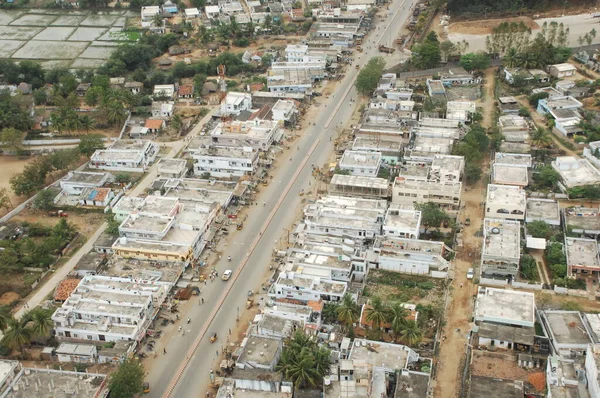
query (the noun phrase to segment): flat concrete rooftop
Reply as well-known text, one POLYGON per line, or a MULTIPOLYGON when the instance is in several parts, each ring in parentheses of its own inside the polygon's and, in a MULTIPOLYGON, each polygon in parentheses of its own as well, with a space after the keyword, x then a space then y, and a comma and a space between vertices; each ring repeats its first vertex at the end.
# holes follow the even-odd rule
POLYGON ((518 221, 508 220, 492 219, 486 218, 484 221, 484 235, 483 256, 516 260, 520 259, 521 248, 520 245, 520 224, 518 221))
POLYGON ((419 357, 409 347, 402 345, 362 339, 354 339, 349 357, 352 361, 363 361, 370 367, 381 367, 387 369, 399 370, 405 368, 409 361, 410 353, 414 354, 412 359, 415 360, 419 357))
POLYGON ((100 386, 102 381, 107 376, 99 374, 89 374, 77 372, 63 371, 44 369, 27 368, 28 376, 23 369, 11 385, 12 389, 8 396, 12 398, 51 398, 62 397, 83 398, 94 397, 101 390, 100 386), (18 389, 13 388, 18 385, 18 389))
POLYGON ((560 207, 558 202, 554 200, 532 198, 528 198, 526 204, 526 214, 528 219, 539 220, 551 220, 560 223, 560 207))
POLYGON ((374 189, 387 190, 389 186, 388 180, 381 178, 365 176, 358 176, 338 174, 334 174, 330 182, 330 185, 336 185, 352 187, 369 188, 374 189))
POLYGON ((380 152, 355 151, 351 150, 346 150, 343 155, 339 162, 340 168, 349 167, 376 167, 380 165, 382 156, 380 152))
POLYGON ((486 200, 486 205, 505 205, 513 207, 518 206, 522 206, 524 211, 526 204, 526 193, 522 188, 510 185, 502 185, 488 184, 488 188, 486 200))
POLYGON ((533 293, 505 289, 501 289, 486 287, 479 287, 475 312, 475 321, 490 321, 498 323, 533 326, 535 322, 535 297, 533 293))
POLYGON ((508 153, 500 152, 496 152, 494 160, 495 164, 504 164, 523 165, 528 167, 532 167, 532 158, 530 154, 508 153))
POLYGON ((577 230, 592 231, 600 231, 600 227, 599 208, 570 207, 565 209, 564 208, 565 217, 567 225, 577 230))
POLYGON ((102 183, 107 174, 108 173, 90 172, 84 172, 74 171, 69 173, 61 180, 70 184, 75 184, 80 183, 87 184, 98 185, 102 183))
POLYGON ((557 344, 565 344, 586 345, 592 343, 592 342, 587 332, 579 312, 577 311, 544 311, 543 314, 547 321, 546 325, 548 326, 551 336, 557 344))
POLYGON ((492 166, 492 182, 495 184, 524 186, 528 185, 528 172, 527 167, 519 165, 504 164, 494 163, 492 166))
POLYGON ((247 339, 247 341, 242 353, 237 361, 241 363, 251 362, 268 366, 274 361, 282 345, 282 341, 278 339, 265 337, 256 335, 250 335, 247 339))
POLYGON ((600 269, 600 264, 598 248, 598 243, 594 240, 573 238, 567 237, 565 241, 566 245, 567 263, 570 266, 579 266, 588 269, 600 269))

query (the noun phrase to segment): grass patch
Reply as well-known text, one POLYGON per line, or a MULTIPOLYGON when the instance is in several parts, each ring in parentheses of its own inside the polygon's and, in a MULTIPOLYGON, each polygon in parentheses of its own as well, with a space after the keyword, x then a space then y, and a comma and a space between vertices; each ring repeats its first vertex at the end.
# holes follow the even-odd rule
POLYGON ((420 276, 410 275, 382 270, 370 270, 368 280, 367 289, 368 295, 381 297, 384 302, 391 301, 409 302, 417 304, 420 303, 424 304, 433 302, 438 296, 442 294, 443 286, 443 280, 420 276))
POLYGON ((110 31, 109 36, 111 40, 120 41, 132 41, 130 42, 138 41, 141 37, 141 33, 137 31, 122 31, 120 32, 111 32, 110 31))

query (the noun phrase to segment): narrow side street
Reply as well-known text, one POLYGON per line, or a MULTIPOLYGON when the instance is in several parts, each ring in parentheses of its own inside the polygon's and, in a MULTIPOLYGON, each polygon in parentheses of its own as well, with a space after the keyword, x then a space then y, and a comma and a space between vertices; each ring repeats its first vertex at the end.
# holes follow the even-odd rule
MULTIPOLYGON (((470 218, 470 226, 465 226, 462 234, 462 244, 457 249, 455 261, 455 278, 449 292, 445 319, 446 325, 443 331, 437 365, 435 397, 451 398, 459 396, 460 391, 467 339, 473 307, 472 297, 476 294, 476 285, 465 277, 469 268, 475 268, 476 279, 479 274, 478 268, 482 244, 480 233, 483 222, 483 213, 484 209, 481 205, 485 200, 486 189, 489 172, 489 158, 486 158, 482 166, 483 176, 476 185, 465 187, 462 196, 463 209, 459 215, 458 221, 464 225, 465 219, 470 218)), ((483 127, 491 128, 494 104, 495 68, 488 68, 485 73, 484 90, 484 98, 478 106, 483 108, 483 127)))

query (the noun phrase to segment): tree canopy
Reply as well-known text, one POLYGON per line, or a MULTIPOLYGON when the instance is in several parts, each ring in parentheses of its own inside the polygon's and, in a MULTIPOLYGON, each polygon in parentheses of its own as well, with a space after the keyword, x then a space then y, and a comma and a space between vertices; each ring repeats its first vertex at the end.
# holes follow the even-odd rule
POLYGON ((374 57, 369 60, 366 66, 361 69, 356 80, 355 85, 358 93, 364 96, 370 96, 376 88, 384 70, 385 62, 382 57, 374 57))
POLYGON ((130 358, 121 363, 119 367, 110 377, 109 383, 110 395, 115 398, 132 398, 143 392, 143 385, 145 374, 145 370, 142 364, 137 360, 130 358))
POLYGON ((330 353, 327 348, 319 346, 314 339, 306 335, 301 330, 297 330, 289 344, 283 350, 278 364, 276 369, 283 374, 284 379, 292 381, 296 389, 300 389, 321 386, 323 378, 329 371, 330 361, 330 353))
POLYGON ((425 69, 437 67, 441 60, 441 56, 440 43, 436 33, 432 31, 428 34, 423 43, 414 45, 411 50, 412 51, 411 64, 418 69, 425 69))
POLYGON ((426 203, 418 203, 414 206, 417 210, 421 211, 421 224, 425 227, 425 234, 429 228, 438 228, 445 222, 450 218, 443 209, 438 205, 432 202, 428 202, 426 203))
POLYGON ((490 66, 490 57, 483 52, 479 52, 475 53, 468 53, 464 55, 460 58, 460 64, 464 69, 468 71, 472 71, 476 70, 478 71, 486 69, 490 66))

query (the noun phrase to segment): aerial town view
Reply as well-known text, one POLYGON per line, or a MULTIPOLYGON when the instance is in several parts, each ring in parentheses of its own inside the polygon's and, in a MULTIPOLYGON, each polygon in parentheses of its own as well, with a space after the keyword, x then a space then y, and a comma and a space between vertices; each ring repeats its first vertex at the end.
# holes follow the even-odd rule
POLYGON ((600 0, 0 0, 0 398, 600 398, 600 0))

